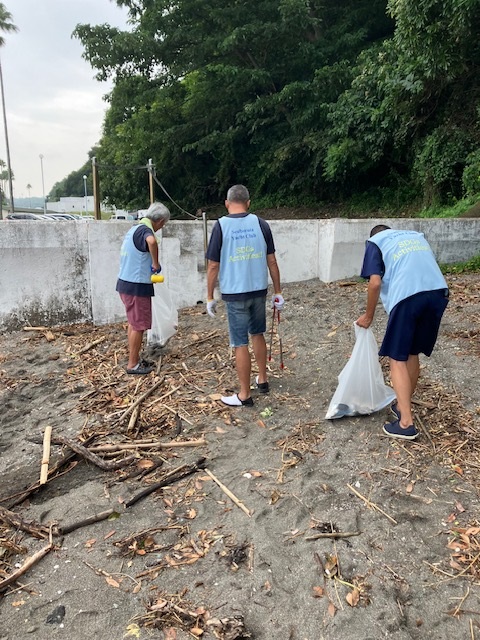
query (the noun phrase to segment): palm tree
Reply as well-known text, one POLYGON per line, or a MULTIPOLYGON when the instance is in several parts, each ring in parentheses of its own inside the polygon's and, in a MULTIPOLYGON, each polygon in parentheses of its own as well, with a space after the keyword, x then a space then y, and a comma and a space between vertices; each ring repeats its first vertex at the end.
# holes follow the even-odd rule
POLYGON ((29 208, 31 208, 31 199, 30 195, 32 187, 32 186, 29 182, 26 186, 26 187, 28 193, 29 203, 29 208))
MULTIPOLYGON (((13 176, 11 168, 8 134, 6 111, 2 67, 0 58, 0 87, 2 104, 5 135, 8 177, 9 184, 10 204, 10 209, 13 214, 14 211, 13 180, 13 176)), ((0 1, 0 48, 5 44, 5 40, 2 34, 7 33, 15 32, 19 29, 11 22, 12 18, 11 13, 7 11, 4 4, 0 1)))

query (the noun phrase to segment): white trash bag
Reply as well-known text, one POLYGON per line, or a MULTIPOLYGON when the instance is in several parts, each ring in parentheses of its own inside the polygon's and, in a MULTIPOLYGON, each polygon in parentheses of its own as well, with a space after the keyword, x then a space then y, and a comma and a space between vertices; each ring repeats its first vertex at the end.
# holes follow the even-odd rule
POLYGON ((394 390, 385 384, 378 356, 378 347, 371 328, 365 329, 354 323, 356 341, 350 358, 338 377, 338 385, 329 406, 325 419, 332 419, 346 416, 367 415, 379 411, 391 403, 396 397, 394 390))
POLYGON ((178 312, 172 301, 168 288, 164 283, 157 283, 153 285, 155 294, 152 298, 152 327, 147 333, 147 345, 153 347, 158 346, 162 347, 166 345, 169 339, 176 333, 178 325, 178 312))

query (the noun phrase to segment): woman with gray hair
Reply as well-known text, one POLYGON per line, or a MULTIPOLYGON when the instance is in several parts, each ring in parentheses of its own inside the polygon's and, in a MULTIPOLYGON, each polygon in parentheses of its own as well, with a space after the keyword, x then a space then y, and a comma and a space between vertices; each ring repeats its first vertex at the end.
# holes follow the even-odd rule
POLYGON ((127 367, 128 374, 146 375, 155 369, 150 364, 140 360, 140 352, 142 345, 144 331, 151 328, 152 318, 151 298, 154 294, 154 290, 150 275, 161 272, 158 253, 158 242, 155 234, 170 220, 170 212, 163 204, 156 202, 151 204, 145 215, 138 225, 134 226, 127 232, 121 248, 120 267, 116 288, 125 307, 128 324, 128 337, 129 357, 127 367))

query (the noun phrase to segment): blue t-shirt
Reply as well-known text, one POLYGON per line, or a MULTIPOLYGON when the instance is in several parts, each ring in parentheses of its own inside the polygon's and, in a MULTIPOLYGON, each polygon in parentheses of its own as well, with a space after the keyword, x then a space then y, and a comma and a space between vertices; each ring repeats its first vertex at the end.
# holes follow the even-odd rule
MULTIPOLYGON (((213 228, 206 254, 207 259, 220 263, 220 259, 223 240, 222 228, 217 220, 213 228)), ((267 255, 276 253, 272 234, 270 227, 266 221, 257 216, 267 247, 266 251, 267 255)), ((254 297, 261 297, 266 295, 268 289, 263 289, 256 291, 243 293, 227 294, 222 294, 222 299, 227 301, 242 300, 254 297)), ((226 217, 235 218, 243 218, 250 214, 247 212, 239 214, 232 214, 226 217)))
POLYGON ((378 275, 383 278, 385 271, 385 266, 380 248, 375 244, 367 240, 361 273, 361 277, 368 279, 371 275, 378 275))
MULTIPOLYGON (((117 281, 116 292, 123 293, 130 295, 145 297, 152 297, 154 294, 153 284, 128 282, 119 278, 117 281)), ((135 247, 138 251, 145 252, 149 252, 147 237, 154 235, 151 229, 144 224, 140 224, 134 232, 132 240, 135 247)))

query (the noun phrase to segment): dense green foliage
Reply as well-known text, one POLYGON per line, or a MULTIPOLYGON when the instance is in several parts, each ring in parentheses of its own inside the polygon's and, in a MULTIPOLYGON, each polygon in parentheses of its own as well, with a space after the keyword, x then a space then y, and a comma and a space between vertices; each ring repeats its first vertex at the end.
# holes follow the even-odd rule
POLYGON ((131 31, 125 33, 108 26, 77 25, 75 34, 84 45, 85 54, 100 78, 113 77, 114 85, 96 158, 105 168, 100 171, 102 193, 119 206, 144 206, 148 195, 146 172, 133 169, 153 158, 159 180, 175 199, 191 209, 222 200, 229 184, 244 181, 257 196, 274 203, 340 201, 375 192, 392 194, 392 201, 415 201, 428 205, 480 192, 480 73, 480 2, 474 0, 230 0, 115 0, 130 11, 131 31))

